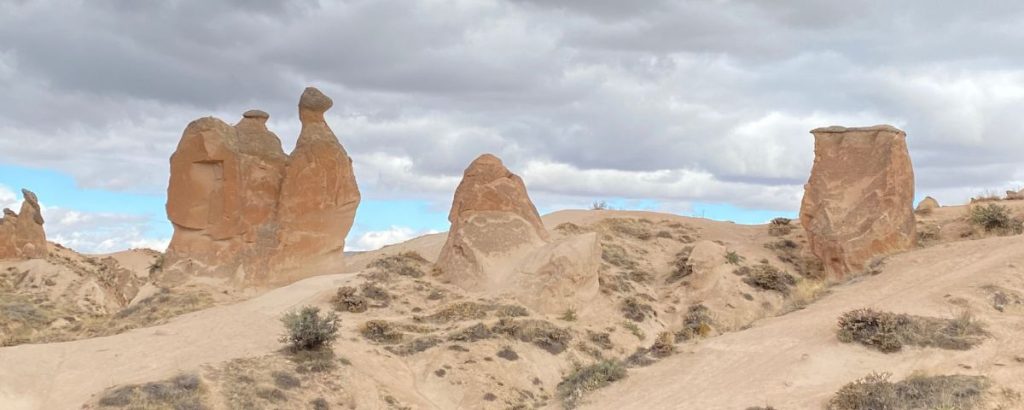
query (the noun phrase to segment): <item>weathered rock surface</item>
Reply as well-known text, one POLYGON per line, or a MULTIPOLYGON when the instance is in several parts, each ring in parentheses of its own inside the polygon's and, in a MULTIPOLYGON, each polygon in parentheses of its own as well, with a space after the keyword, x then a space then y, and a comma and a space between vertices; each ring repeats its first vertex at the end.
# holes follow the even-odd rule
POLYGON ((436 264, 438 274, 442 280, 455 284, 467 290, 506 295, 537 311, 553 313, 571 306, 578 306, 598 293, 597 271, 600 259, 600 248, 595 234, 584 234, 552 243, 536 209, 529 197, 522 179, 508 170, 496 156, 485 154, 474 160, 466 170, 462 181, 456 190, 449 218, 451 229, 436 264))
POLYGON ((0 259, 34 259, 45 258, 48 253, 46 238, 43 227, 44 221, 41 213, 41 209, 36 196, 33 192, 23 189, 23 202, 18 214, 9 209, 2 210, 4 214, 0 219, 0 259))
POLYGON ((1005 199, 1010 200, 1024 200, 1024 189, 1018 190, 1020 191, 1007 190, 1005 199))
POLYGON ((815 158, 809 181, 806 185, 800 213, 801 223, 807 232, 811 251, 823 262, 827 274, 834 278, 840 278, 861 271, 872 258, 911 248, 916 242, 915 221, 913 213, 914 175, 903 131, 887 125, 859 128, 830 127, 811 130, 815 138, 815 158))
POLYGON ((939 202, 932 197, 928 196, 921 200, 915 209, 915 212, 926 212, 929 210, 936 209, 940 207, 939 202))
POLYGON ((304 125, 297 145, 291 156, 283 152, 279 138, 265 126, 270 115, 262 111, 250 109, 234 127, 212 117, 195 120, 187 127, 171 160, 171 174, 168 190, 167 214, 175 228, 165 261, 165 276, 179 279, 192 275, 219 277, 246 285, 280 284, 317 273, 315 267, 321 259, 341 258, 345 237, 351 227, 359 197, 350 159, 323 119, 323 114, 330 106, 330 99, 314 88, 306 88, 298 107, 304 125), (309 263, 299 269, 296 259, 309 263))

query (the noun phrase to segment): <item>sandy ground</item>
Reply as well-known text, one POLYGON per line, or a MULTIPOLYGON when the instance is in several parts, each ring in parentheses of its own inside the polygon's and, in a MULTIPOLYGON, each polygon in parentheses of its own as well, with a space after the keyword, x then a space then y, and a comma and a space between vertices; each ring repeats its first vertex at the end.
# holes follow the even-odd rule
POLYGON ((874 371, 889 371, 898 379, 918 370, 936 374, 983 374, 992 378, 1000 387, 1024 391, 1024 364, 1016 359, 1024 356, 1024 315, 1021 311, 1001 313, 988 306, 982 286, 996 284, 1020 291, 1024 281, 1024 244, 1019 236, 942 244, 931 248, 890 257, 882 274, 834 289, 833 294, 800 311, 761 321, 748 330, 724 335, 684 348, 684 352, 647 368, 631 371, 627 379, 595 393, 589 400, 591 409, 741 409, 749 406, 770 405, 783 409, 818 409, 843 385, 874 371), (835 334, 836 318, 846 311, 864 307, 923 315, 950 317, 965 304, 988 325, 993 337, 977 348, 966 351, 912 348, 893 354, 884 354, 858 345, 838 343, 835 334))

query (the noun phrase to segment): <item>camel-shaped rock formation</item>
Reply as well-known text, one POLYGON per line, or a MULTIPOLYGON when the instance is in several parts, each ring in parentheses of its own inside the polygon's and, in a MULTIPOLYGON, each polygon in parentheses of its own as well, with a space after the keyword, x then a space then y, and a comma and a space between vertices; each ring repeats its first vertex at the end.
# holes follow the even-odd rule
POLYGON ((36 195, 28 190, 22 189, 23 201, 19 214, 5 208, 0 219, 0 259, 39 259, 44 258, 48 255, 47 242, 43 226, 44 222, 36 195))
POLYGON ((360 197, 350 158, 323 118, 333 102, 317 89, 310 87, 300 97, 299 112, 302 128, 296 146, 291 155, 284 154, 279 138, 265 126, 270 115, 260 110, 248 110, 234 127, 214 117, 201 118, 188 125, 170 162, 171 174, 168 189, 167 214, 174 227, 174 234, 166 253, 164 276, 169 280, 180 280, 192 275, 217 277, 248 286, 278 285, 323 272, 323 268, 336 264, 342 258, 345 238, 352 225, 360 197))

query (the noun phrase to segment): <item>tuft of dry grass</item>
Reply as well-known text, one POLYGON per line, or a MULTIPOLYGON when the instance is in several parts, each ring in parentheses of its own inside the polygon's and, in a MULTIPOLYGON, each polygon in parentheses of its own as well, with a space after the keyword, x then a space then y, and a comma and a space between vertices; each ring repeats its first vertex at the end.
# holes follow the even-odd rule
POLYGON ((967 350, 980 343, 987 334, 982 324, 967 311, 963 311, 953 319, 944 319, 874 311, 870 309, 859 309, 845 313, 839 318, 837 336, 840 341, 846 343, 857 342, 886 353, 900 351, 905 344, 923 347, 934 347, 952 350, 967 350))
POLYGON ((572 340, 572 335, 567 329, 561 328, 543 320, 525 319, 515 319, 503 318, 491 328, 491 332, 505 335, 524 342, 531 343, 553 354, 558 354, 566 350, 572 340))
POLYGON ((636 296, 629 296, 623 300, 620 309, 624 317, 635 322, 643 322, 648 315, 654 315, 654 309, 648 304, 642 303, 636 296))
POLYGON ((784 236, 790 234, 794 228, 791 223, 792 221, 791 219, 782 217, 778 217, 771 220, 769 224, 768 229, 769 235, 774 236, 784 236))
POLYGON ((753 267, 743 281, 750 286, 764 290, 776 291, 787 296, 790 292, 790 286, 796 285, 796 280, 792 275, 773 266, 765 264, 760 264, 753 267))
POLYGON ((989 384, 986 377, 959 375, 928 376, 921 374, 916 374, 896 383, 889 381, 890 373, 872 373, 865 377, 843 386, 827 404, 828 410, 873 410, 877 409, 894 410, 936 409, 951 410, 968 410, 977 408, 989 384))
POLYGON ((395 274, 415 278, 419 278, 424 276, 423 266, 430 263, 416 251, 407 251, 395 255, 391 255, 380 258, 367 265, 367 268, 372 268, 388 274, 395 274))
POLYGON ((364 323, 360 328, 360 332, 363 337, 374 342, 388 344, 396 344, 401 342, 404 338, 405 334, 396 326, 390 322, 383 320, 371 320, 364 323))
POLYGON ((581 404, 583 397, 588 393, 608 385, 613 382, 626 378, 627 371, 621 362, 614 360, 606 360, 588 366, 576 368, 557 385, 557 395, 565 408, 571 409, 581 404))
POLYGON ((683 327, 675 333, 675 341, 679 342, 693 339, 699 337, 706 337, 713 331, 714 319, 710 310, 702 304, 694 304, 689 307, 683 321, 683 327))
POLYGON ((119 408, 142 409, 197 409, 204 408, 203 399, 205 392, 201 379, 197 375, 191 374, 182 374, 167 380, 142 384, 119 386, 102 393, 97 403, 100 409, 119 408))
POLYGON ((676 254, 671 269, 671 273, 666 280, 667 285, 687 277, 693 273, 693 265, 690 263, 689 258, 693 248, 692 246, 685 246, 680 252, 676 254))
POLYGON ((358 313, 367 312, 369 304, 367 298, 358 294, 356 288, 349 286, 343 286, 338 289, 335 295, 332 299, 332 303, 335 309, 339 311, 354 313, 358 313))

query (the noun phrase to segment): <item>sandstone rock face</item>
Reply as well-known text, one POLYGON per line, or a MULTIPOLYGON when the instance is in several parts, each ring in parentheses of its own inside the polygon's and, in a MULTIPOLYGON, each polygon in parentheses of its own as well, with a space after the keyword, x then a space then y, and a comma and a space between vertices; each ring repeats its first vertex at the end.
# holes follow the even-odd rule
POLYGON ((807 232, 811 250, 822 262, 828 275, 836 279, 862 271, 871 258, 912 248, 916 242, 915 221, 913 213, 914 175, 903 131, 887 125, 860 128, 829 127, 812 130, 815 140, 815 158, 809 181, 806 185, 800 213, 801 224, 807 232))
POLYGON ((280 284, 317 273, 315 267, 324 260, 341 258, 345 237, 352 224, 359 196, 350 159, 323 119, 323 114, 330 106, 329 99, 314 88, 308 88, 300 99, 299 108, 304 130, 292 155, 284 154, 279 138, 265 126, 270 115, 262 111, 250 109, 234 127, 212 117, 195 120, 187 127, 171 160, 171 174, 168 190, 167 214, 174 227, 174 234, 167 250, 164 270, 168 277, 207 276, 222 278, 241 284, 254 286, 280 284), (309 113, 311 101, 320 102, 315 113, 309 113), (298 257, 310 265, 301 267, 293 263, 298 257))
POLYGON ((553 314, 570 306, 580 306, 598 293, 597 271, 600 258, 600 248, 595 234, 580 235, 552 243, 521 178, 509 171, 496 156, 485 154, 474 160, 466 170, 462 181, 456 190, 449 218, 451 229, 436 263, 437 271, 441 279, 471 291, 507 295, 536 310, 553 314))
POLYGON ((932 197, 928 196, 923 199, 919 203, 915 209, 915 212, 926 212, 929 210, 935 209, 940 207, 939 202, 932 197))
POLYGON ((0 259, 38 259, 47 257, 48 252, 46 239, 43 227, 44 221, 41 213, 41 209, 36 196, 33 192, 23 189, 23 202, 18 214, 9 209, 4 209, 4 214, 0 219, 0 259))

